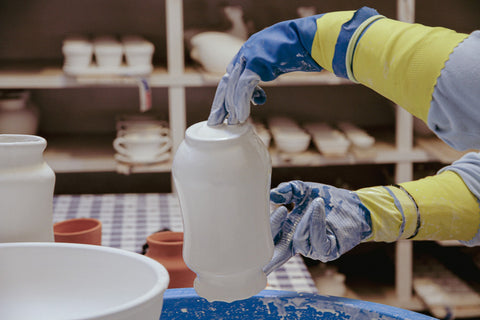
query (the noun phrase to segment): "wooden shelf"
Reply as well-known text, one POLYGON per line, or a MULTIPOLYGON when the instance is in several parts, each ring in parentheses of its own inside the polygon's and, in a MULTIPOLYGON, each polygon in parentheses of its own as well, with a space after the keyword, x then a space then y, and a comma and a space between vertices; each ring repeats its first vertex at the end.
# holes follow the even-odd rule
POLYGON ((445 164, 449 164, 459 159, 468 152, 475 151, 479 152, 476 150, 470 150, 461 152, 454 149, 436 137, 425 137, 416 139, 416 144, 440 162, 445 164))
MULTIPOLYGON (((171 161, 152 165, 131 165, 119 163, 114 158, 115 152, 112 146, 114 137, 110 135, 84 135, 72 136, 53 136, 47 138, 48 145, 45 154, 45 159, 55 172, 112 172, 116 171, 124 173, 155 172, 169 172, 171 168, 171 161)), ((400 161, 426 162, 434 160, 423 148, 415 148, 410 152, 399 152, 392 143, 379 141, 369 150, 361 152, 352 151, 343 157, 326 157, 313 148, 301 153, 292 154, 280 152, 273 145, 269 150, 271 155, 273 167, 304 167, 369 164, 383 164, 396 163, 400 161)))
POLYGON ((117 162, 114 157, 115 153, 112 144, 114 138, 109 135, 85 135, 83 136, 72 136, 52 137, 47 139, 48 145, 44 155, 46 161, 53 170, 58 173, 102 172, 119 172, 127 174, 132 173, 157 172, 171 172, 171 161, 148 165, 131 165, 117 162))
MULTIPOLYGON (((0 67, 0 87, 6 89, 16 89, 20 88, 37 89, 57 89, 73 87, 96 86, 102 85, 107 86, 136 86, 138 77, 120 76, 112 76, 108 75, 102 76, 86 76, 74 77, 66 75, 60 66, 42 64, 41 62, 27 62, 23 63, 14 63, 7 66, 0 67)), ((188 87, 216 86, 223 75, 207 73, 192 67, 187 68, 183 73, 177 75, 168 73, 166 67, 155 67, 153 72, 146 77, 151 87, 173 87, 177 86, 188 87)), ((265 83, 261 83, 262 86, 292 86, 353 84, 353 82, 339 78, 329 72, 323 71, 324 72, 310 73, 299 72, 283 75, 273 81, 265 83)))

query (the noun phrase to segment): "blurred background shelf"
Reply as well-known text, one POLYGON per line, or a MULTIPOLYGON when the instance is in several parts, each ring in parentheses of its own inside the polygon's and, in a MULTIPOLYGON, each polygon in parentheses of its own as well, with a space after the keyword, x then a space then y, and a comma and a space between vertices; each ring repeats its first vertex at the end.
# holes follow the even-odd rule
MULTIPOLYGON (((50 89, 73 88, 77 87, 101 85, 110 86, 136 86, 135 79, 140 76, 119 75, 115 76, 109 75, 82 76, 76 77, 65 74, 61 67, 56 66, 40 61, 17 61, 0 64, 0 87, 7 89, 50 89)), ((198 68, 192 67, 187 67, 184 73, 173 75, 168 73, 166 67, 160 67, 156 66, 151 74, 142 77, 147 79, 151 87, 171 87, 180 86, 189 87, 216 86, 223 75, 205 72, 198 68)), ((278 86, 334 85, 347 84, 355 84, 347 79, 339 78, 327 71, 317 73, 308 73, 300 72, 283 75, 271 82, 261 83, 265 87, 278 86)))
POLYGON ((94 172, 112 172, 123 171, 120 173, 137 173, 160 172, 170 172, 171 168, 171 162, 170 160, 156 164, 134 165, 118 162, 114 158, 115 152, 112 146, 114 137, 107 135, 83 135, 79 136, 53 136, 48 138, 48 145, 45 154, 45 159, 56 173, 71 173, 94 172))
MULTIPOLYGON (((104 172, 117 171, 118 163, 114 158, 115 152, 112 146, 114 136, 107 134, 84 134, 82 135, 53 135, 48 137, 48 144, 45 154, 45 158, 54 171, 59 173, 74 172, 78 173, 85 172, 104 172)), ((425 142, 422 147, 415 147, 409 152, 399 152, 393 142, 377 141, 373 147, 366 150, 348 152, 345 156, 339 157, 324 156, 312 146, 307 151, 299 153, 285 153, 278 150, 274 145, 269 148, 273 167, 277 168, 300 167, 313 167, 332 166, 378 164, 392 164, 402 161, 414 162, 418 163, 425 162, 440 161, 444 155, 438 152, 433 156, 423 147, 428 144, 425 142)), ((171 160, 157 164, 149 165, 131 165, 132 171, 129 173, 162 172, 169 172, 171 168, 171 160)))

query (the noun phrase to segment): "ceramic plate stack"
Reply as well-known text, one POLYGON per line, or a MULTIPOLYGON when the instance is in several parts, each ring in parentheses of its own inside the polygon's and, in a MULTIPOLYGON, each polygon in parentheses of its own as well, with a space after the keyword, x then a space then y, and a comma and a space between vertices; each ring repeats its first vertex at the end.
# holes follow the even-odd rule
POLYGON ((303 152, 307 150, 309 146, 311 138, 309 134, 303 129, 293 120, 289 118, 283 117, 274 117, 269 119, 269 127, 273 136, 273 138, 278 149, 281 151, 289 153, 298 153, 303 152))
POLYGON ((317 148, 324 156, 329 157, 337 157, 344 156, 347 154, 349 147, 351 143, 345 136, 342 132, 333 128, 329 125, 325 123, 321 122, 311 123, 305 125, 304 127, 312 136, 314 142, 317 148))

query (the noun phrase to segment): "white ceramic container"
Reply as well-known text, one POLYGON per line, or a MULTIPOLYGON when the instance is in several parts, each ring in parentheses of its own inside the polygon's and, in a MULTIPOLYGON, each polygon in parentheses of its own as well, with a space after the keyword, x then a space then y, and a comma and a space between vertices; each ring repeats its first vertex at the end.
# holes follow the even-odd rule
POLYGON ((28 91, 20 91, 8 93, 0 97, 0 134, 29 134, 31 135, 36 134, 38 127, 39 119, 37 107, 29 101, 29 95, 28 91))
POLYGON ((154 51, 154 45, 150 42, 138 36, 126 36, 122 38, 122 43, 124 50, 126 61, 129 66, 150 66, 152 63, 152 59, 154 51))
POLYGON ((0 320, 62 320, 66 319, 101 320, 156 320, 160 318, 163 302, 163 295, 168 286, 169 276, 165 268, 155 260, 137 253, 119 249, 94 245, 63 243, 40 243, 10 243, 0 244, 0 320))
POLYGON ((180 202, 184 224, 184 247, 183 254, 185 262, 197 275, 194 286, 199 295, 209 300, 230 301, 248 298, 265 288, 267 280, 262 268, 269 262, 273 254, 273 244, 269 221, 269 196, 271 173, 271 159, 265 146, 255 134, 250 124, 209 126, 204 121, 187 128, 185 139, 179 147, 174 159, 172 171, 180 202))
POLYGON ((54 173, 43 159, 43 152, 46 147, 46 140, 40 137, 31 135, 20 135, 0 134, 0 242, 53 241, 53 195, 55 179, 54 173))
POLYGON ((348 151, 351 144, 350 140, 346 138, 344 134, 338 130, 332 128, 329 124, 322 122, 316 122, 314 123, 305 124, 304 127, 312 136, 315 144, 317 148, 324 156, 329 157, 342 157, 346 155, 348 151))
POLYGON ((351 141, 354 146, 362 149, 369 148, 373 146, 375 142, 375 138, 367 133, 366 131, 349 122, 339 122, 338 125, 339 129, 343 131, 347 138, 351 141))
POLYGON ((92 61, 93 51, 93 46, 89 39, 85 37, 81 36, 69 36, 63 41, 62 50, 64 57, 64 68, 74 68, 83 69, 89 67, 92 61))
POLYGON ((306 151, 310 145, 311 137, 305 130, 298 125, 297 122, 289 118, 283 117, 273 117, 269 119, 269 126, 273 136, 273 138, 278 149, 280 151, 288 153, 300 153, 306 151))
POLYGON ((121 42, 117 40, 113 37, 107 36, 96 37, 93 43, 94 47, 93 46, 96 62, 98 67, 103 68, 117 68, 121 66, 124 52, 121 42))
POLYGON ((191 57, 202 65, 205 69, 207 71, 212 73, 221 74, 225 73, 228 65, 240 49, 244 42, 243 40, 229 34, 221 32, 210 31, 197 34, 191 38, 191 42, 192 48, 190 52, 191 57))

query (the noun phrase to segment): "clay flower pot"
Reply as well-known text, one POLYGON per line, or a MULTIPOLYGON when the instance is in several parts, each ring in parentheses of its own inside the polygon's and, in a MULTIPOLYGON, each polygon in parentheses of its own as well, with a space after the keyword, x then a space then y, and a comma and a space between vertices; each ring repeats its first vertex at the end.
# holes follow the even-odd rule
POLYGON ((54 234, 55 242, 59 242, 76 243, 97 245, 101 245, 102 230, 102 226, 100 221, 96 219, 92 218, 78 218, 74 219, 70 219, 55 223, 53 228, 54 230, 54 234))
POLYGON ((183 249, 183 232, 162 231, 154 233, 147 237, 148 248, 145 255, 161 263, 167 270, 170 276, 170 282, 168 288, 180 288, 193 287, 193 284, 196 274, 188 268, 183 259, 182 253, 183 249))

